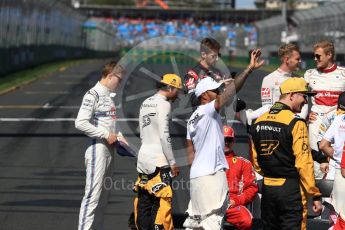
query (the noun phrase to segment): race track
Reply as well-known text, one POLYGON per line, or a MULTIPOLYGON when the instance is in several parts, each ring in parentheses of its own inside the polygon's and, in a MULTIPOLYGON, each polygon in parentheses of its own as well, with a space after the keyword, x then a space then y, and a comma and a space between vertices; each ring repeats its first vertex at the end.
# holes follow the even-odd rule
MULTIPOLYGON (((77 229, 78 215, 80 204, 84 191, 85 178, 84 157, 84 151, 91 140, 74 128, 74 121, 83 95, 99 78, 102 66, 106 61, 94 61, 68 68, 64 71, 56 73, 0 97, 0 210, 0 229, 7 230, 24 230, 45 229, 49 230, 72 229, 77 229)), ((166 64, 148 64, 144 63, 128 76, 123 83, 123 89, 117 96, 118 127, 137 150, 139 146, 139 135, 137 125, 137 120, 140 103, 149 95, 154 94, 154 81, 152 75, 148 77, 148 71, 159 76, 164 73, 173 71, 177 67, 166 64)), ((105 217, 105 225, 107 230, 114 229, 128 229, 128 216, 133 211, 132 200, 135 195, 131 189, 136 177, 135 159, 121 157, 115 155, 115 173, 111 184, 113 189, 105 217)), ((175 193, 173 209, 176 216, 183 214, 187 206, 189 198, 188 187, 188 169, 186 165, 185 136, 185 119, 188 112, 185 108, 184 99, 174 103, 175 111, 171 128, 173 146, 178 163, 181 167, 181 174, 174 183, 175 193)), ((260 104, 260 89, 262 77, 268 73, 258 70, 253 73, 247 81, 239 96, 246 101, 249 108, 258 108, 260 104)), ((238 136, 235 151, 240 155, 247 156, 248 152, 246 134, 244 126, 236 123, 232 123, 238 136)), ((188 67, 184 65, 177 65, 180 73, 184 73, 188 67)), ((236 68, 230 71, 241 71, 236 68)), ((234 122, 230 117, 230 122, 234 122)))

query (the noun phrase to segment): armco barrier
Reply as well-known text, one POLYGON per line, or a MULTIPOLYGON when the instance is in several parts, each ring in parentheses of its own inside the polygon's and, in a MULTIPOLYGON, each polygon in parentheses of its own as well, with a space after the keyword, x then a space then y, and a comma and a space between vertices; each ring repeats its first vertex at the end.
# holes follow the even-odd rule
POLYGON ((119 55, 115 51, 113 52, 95 51, 84 48, 70 47, 53 45, 51 46, 23 46, 15 48, 3 49, 0 48, 0 76, 13 72, 36 66, 41 64, 48 63, 54 61, 70 59, 87 58, 96 58, 115 57, 119 55))

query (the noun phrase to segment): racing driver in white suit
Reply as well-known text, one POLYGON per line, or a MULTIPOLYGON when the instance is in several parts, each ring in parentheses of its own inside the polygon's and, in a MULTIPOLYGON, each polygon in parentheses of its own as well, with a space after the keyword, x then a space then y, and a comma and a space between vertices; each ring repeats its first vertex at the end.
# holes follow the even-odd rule
MULTIPOLYGON (((262 106, 254 111, 250 109, 240 111, 240 119, 243 124, 251 124, 252 120, 257 118, 269 110, 276 101, 278 101, 281 94, 280 91, 280 87, 281 83, 291 77, 294 71, 296 71, 300 68, 301 60, 300 51, 298 46, 294 44, 284 44, 279 47, 278 54, 281 61, 281 65, 276 70, 264 77, 261 88, 261 98, 262 106)), ((303 107, 302 112, 298 115, 306 119, 308 107, 307 105, 303 107)))
POLYGON ((116 111, 113 99, 115 90, 121 82, 124 72, 123 68, 115 62, 109 62, 103 69, 101 78, 94 87, 89 90, 84 96, 78 115, 75 121, 76 128, 88 136, 92 138, 92 142, 86 150, 85 155, 86 177, 85 193, 81 205, 79 216, 79 223, 78 230, 93 230, 104 229, 103 222, 104 212, 107 204, 110 191, 104 184, 106 178, 112 176, 114 152, 115 150, 115 142, 119 139, 115 132, 116 116, 116 111))
MULTIPOLYGON (((314 59, 316 63, 316 68, 314 69, 307 70, 304 76, 305 79, 312 91, 317 91, 316 95, 312 97, 312 103, 311 112, 309 116, 309 131, 310 145, 313 150, 318 150, 318 145, 317 145, 319 129, 323 119, 327 114, 335 112, 339 95, 345 90, 345 68, 337 66, 335 62, 334 63, 335 52, 333 43, 327 40, 318 42, 313 46, 314 54, 314 59)), ((318 163, 314 161, 314 168, 315 178, 323 178, 323 174, 318 163)), ((331 167, 335 165, 334 164, 331 159, 329 167, 330 167, 329 171, 333 171, 331 167)))

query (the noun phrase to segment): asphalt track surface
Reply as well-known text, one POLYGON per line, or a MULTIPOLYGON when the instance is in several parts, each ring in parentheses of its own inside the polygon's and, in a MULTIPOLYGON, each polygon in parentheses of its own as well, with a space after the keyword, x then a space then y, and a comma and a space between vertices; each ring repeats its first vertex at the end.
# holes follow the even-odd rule
MULTIPOLYGON (((4 230, 63 229, 77 229, 79 209, 84 190, 85 179, 84 152, 91 140, 74 128, 74 121, 84 93, 97 82, 103 65, 106 61, 95 61, 68 68, 64 71, 56 73, 0 97, 0 229, 4 230)), ((158 76, 164 73, 172 72, 174 68, 169 65, 142 64, 122 83, 123 91, 118 93, 117 98, 118 129, 122 131, 132 145, 137 149, 140 143, 137 122, 140 103, 148 96, 154 93, 154 80, 147 75, 148 71, 158 76)), ((111 185, 112 192, 105 216, 105 226, 107 230, 114 229, 128 229, 128 217, 133 210, 132 202, 135 195, 131 189, 137 174, 135 169, 136 159, 115 155, 115 170, 111 185)), ((172 141, 177 162, 181 167, 181 174, 175 181, 173 185, 175 190, 173 204, 173 211, 176 215, 183 214, 189 201, 187 161, 185 147, 185 120, 189 112, 183 112, 184 100, 174 102, 174 109, 180 111, 173 114, 174 120, 171 125, 172 141)), ((260 104, 260 87, 263 76, 268 74, 257 69, 248 79, 240 93, 240 97, 246 101, 249 108, 258 108, 260 104)), ((234 150, 241 155, 247 156, 248 150, 246 135, 244 125, 232 123, 237 135, 237 143, 234 150)), ((184 73, 188 67, 183 65, 178 65, 179 72, 184 73)), ((237 68, 230 71, 242 71, 237 68)), ((233 122, 230 116, 229 121, 233 122)))

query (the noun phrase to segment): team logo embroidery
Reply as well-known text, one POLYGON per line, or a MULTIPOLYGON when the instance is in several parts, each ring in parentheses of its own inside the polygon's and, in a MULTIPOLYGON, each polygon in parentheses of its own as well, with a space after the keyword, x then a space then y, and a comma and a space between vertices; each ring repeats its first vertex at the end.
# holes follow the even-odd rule
POLYGON ((195 86, 194 80, 195 82, 194 78, 189 78, 186 83, 186 85, 188 89, 192 89, 196 87, 195 86))
POLYGON ((152 192, 155 193, 159 191, 165 187, 168 186, 164 183, 157 183, 159 184, 155 184, 152 188, 152 192))
POLYGON ((267 156, 272 155, 273 151, 279 146, 279 141, 277 140, 262 140, 264 141, 260 141, 260 145, 261 151, 260 155, 263 156, 267 156))
POLYGON ((302 149, 303 153, 307 153, 309 149, 309 145, 305 143, 302 144, 302 149))
POLYGON ((260 126, 259 124, 256 128, 257 134, 260 130, 260 126))
POLYGON ((270 88, 261 88, 261 96, 265 98, 272 96, 271 95, 270 88))
POLYGON ((188 70, 188 75, 192 76, 195 80, 198 79, 198 75, 196 74, 197 73, 192 70, 190 70, 189 72, 188 70))
POLYGON ((163 225, 161 225, 155 224, 154 226, 154 230, 164 230, 163 225))
POLYGON ((116 119, 116 108, 114 107, 112 107, 110 111, 110 115, 112 119, 116 119))
POLYGON ((143 116, 143 128, 151 124, 151 118, 149 118, 156 115, 156 113, 150 113, 148 114, 143 116))

